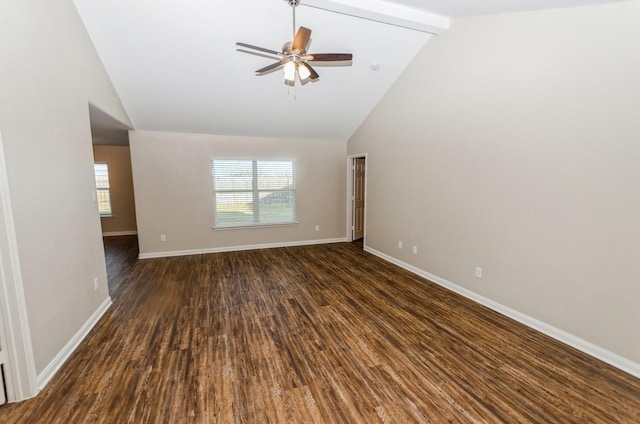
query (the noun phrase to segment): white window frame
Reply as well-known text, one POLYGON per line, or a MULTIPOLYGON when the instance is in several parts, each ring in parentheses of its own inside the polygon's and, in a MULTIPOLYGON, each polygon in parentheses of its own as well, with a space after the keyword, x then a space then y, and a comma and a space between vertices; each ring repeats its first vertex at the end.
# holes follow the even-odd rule
POLYGON ((94 177, 96 180, 96 202, 98 206, 99 213, 101 218, 106 218, 113 217, 113 205, 111 197, 111 190, 109 171, 109 167, 108 163, 104 162, 94 162, 94 177), (98 187, 97 177, 96 172, 96 165, 102 165, 106 166, 107 175, 107 179, 108 187, 98 187), (107 199, 109 206, 109 211, 102 212, 99 207, 100 203, 100 194, 101 190, 107 193, 107 199))
POLYGON ((211 157, 211 162, 210 167, 212 181, 213 197, 214 229, 219 230, 257 228, 287 226, 291 226, 298 225, 296 206, 296 161, 291 159, 261 158, 249 158, 243 157, 239 158, 229 157, 211 157), (241 192, 252 193, 253 216, 258 219, 251 222, 217 223, 217 216, 218 210, 216 202, 216 194, 224 192, 228 193, 241 192), (214 172, 214 165, 216 161, 241 161, 252 162, 253 173, 252 186, 250 190, 217 190, 215 183, 214 172), (259 221, 260 213, 260 193, 265 191, 275 191, 292 192, 293 196, 293 211, 291 220, 283 221, 259 221), (292 166, 292 187, 290 190, 258 189, 258 183, 257 166, 258 162, 290 162, 292 166))

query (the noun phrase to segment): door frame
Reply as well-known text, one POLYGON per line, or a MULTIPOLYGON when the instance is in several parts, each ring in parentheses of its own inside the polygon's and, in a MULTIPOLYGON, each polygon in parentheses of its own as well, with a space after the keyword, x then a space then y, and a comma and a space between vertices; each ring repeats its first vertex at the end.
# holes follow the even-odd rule
POLYGON ((364 225, 364 229, 363 246, 366 246, 367 228, 367 201, 368 197, 367 193, 368 189, 368 155, 367 153, 347 155, 347 188, 346 229, 347 241, 352 242, 354 234, 354 183, 354 174, 355 160, 359 158, 365 158, 365 190, 364 225))
POLYGON ((23 400, 34 396, 37 392, 37 378, 28 320, 26 302, 24 292, 13 213, 10 197, 7 171, 2 136, 0 131, 0 341, 2 345, 7 393, 7 401, 14 402, 23 400))

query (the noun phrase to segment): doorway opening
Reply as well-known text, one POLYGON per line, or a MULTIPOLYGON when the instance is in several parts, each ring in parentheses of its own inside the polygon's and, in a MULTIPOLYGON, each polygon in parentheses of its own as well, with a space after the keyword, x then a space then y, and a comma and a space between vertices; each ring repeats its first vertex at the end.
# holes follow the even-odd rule
POLYGON ((365 244, 366 214, 366 193, 367 189, 366 178, 366 154, 358 155, 349 156, 348 161, 348 206, 347 210, 348 238, 351 242, 358 243, 364 248, 365 244))
POLYGON ((89 103, 89 110, 95 173, 97 197, 100 212, 102 235, 107 236, 136 235, 137 229, 130 148, 129 141, 129 128, 95 106, 89 103))

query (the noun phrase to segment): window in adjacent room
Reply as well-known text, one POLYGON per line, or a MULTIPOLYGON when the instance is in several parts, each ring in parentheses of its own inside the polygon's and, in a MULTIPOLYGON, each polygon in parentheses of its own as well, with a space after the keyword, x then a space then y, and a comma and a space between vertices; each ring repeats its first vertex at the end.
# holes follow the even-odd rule
POLYGON ((94 163, 94 170, 96 183, 97 199, 99 212, 101 217, 112 216, 112 211, 110 195, 110 190, 108 169, 108 165, 105 163, 94 163))
POLYGON ((212 172, 214 195, 215 228, 227 228, 272 225, 296 224, 294 162, 286 160, 250 160, 228 159, 212 159, 212 172))

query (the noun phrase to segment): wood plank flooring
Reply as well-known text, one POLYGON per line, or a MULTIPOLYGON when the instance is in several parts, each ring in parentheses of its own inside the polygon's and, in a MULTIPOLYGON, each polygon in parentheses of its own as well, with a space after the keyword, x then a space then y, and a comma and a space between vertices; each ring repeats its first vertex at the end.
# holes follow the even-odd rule
POLYGON ((109 283, 114 304, 53 380, 36 398, 0 408, 0 423, 494 423, 629 423, 640 422, 640 381, 624 373, 365 252, 359 246, 348 243, 139 260, 135 237, 106 238, 109 283))

